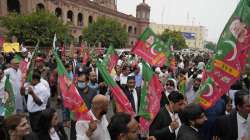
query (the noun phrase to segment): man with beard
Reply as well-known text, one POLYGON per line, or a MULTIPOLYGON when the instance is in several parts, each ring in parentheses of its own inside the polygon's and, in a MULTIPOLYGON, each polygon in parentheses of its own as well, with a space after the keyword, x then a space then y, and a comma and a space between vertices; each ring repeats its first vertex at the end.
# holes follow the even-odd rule
POLYGON ((90 115, 91 119, 92 120, 78 120, 76 124, 76 126, 77 140, 110 140, 110 138, 109 133, 107 128, 108 124, 108 122, 105 114, 107 113, 109 101, 104 95, 99 94, 95 96, 92 101, 92 105, 91 110, 87 113, 90 115))
POLYGON ((93 89, 97 91, 98 94, 99 92, 99 86, 97 82, 97 76, 95 72, 93 71, 92 70, 89 74, 89 81, 88 86, 93 89))
MULTIPOLYGON (((124 113, 117 113, 112 117, 110 122, 108 126, 108 130, 111 138, 111 140, 142 140, 139 136, 139 124, 136 119, 132 117, 128 114, 124 113)), ((146 139, 144 140, 157 140, 152 136, 146 139)))
POLYGON ((187 85, 187 90, 185 94, 187 99, 188 103, 191 103, 195 100, 196 96, 196 92, 197 92, 199 88, 201 83, 202 77, 203 76, 199 75, 195 77, 193 81, 193 79, 189 80, 188 84, 187 82, 188 87, 187 85))
POLYGON ((79 92, 80 95, 86 104, 89 110, 91 107, 91 103, 93 99, 97 94, 97 91, 89 86, 88 83, 89 80, 87 75, 83 73, 80 73, 78 77, 77 88, 79 92))
POLYGON ((188 107, 187 105, 183 111, 183 123, 180 128, 177 136, 177 140, 204 140, 199 136, 198 132, 200 131, 198 129, 202 126, 207 119, 205 115, 204 111, 199 105, 195 104, 189 104, 188 107))
POLYGON ((181 125, 181 120, 179 116, 180 115, 179 113, 185 108, 186 104, 186 102, 184 96, 177 91, 174 91, 170 93, 168 97, 169 103, 163 107, 162 108, 152 123, 150 127, 149 132, 150 136, 155 136, 157 140, 175 140, 179 129, 181 125))

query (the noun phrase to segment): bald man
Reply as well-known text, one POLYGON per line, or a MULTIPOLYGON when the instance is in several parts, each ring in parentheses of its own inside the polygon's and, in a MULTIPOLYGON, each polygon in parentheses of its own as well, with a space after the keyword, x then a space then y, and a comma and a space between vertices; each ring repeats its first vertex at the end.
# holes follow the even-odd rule
POLYGON ((108 123, 107 119, 105 115, 107 113, 109 101, 108 98, 103 95, 99 94, 93 98, 92 103, 91 110, 88 112, 92 119, 91 121, 85 120, 78 120, 76 124, 76 126, 77 140, 110 140, 110 138, 109 133, 107 129, 108 123))

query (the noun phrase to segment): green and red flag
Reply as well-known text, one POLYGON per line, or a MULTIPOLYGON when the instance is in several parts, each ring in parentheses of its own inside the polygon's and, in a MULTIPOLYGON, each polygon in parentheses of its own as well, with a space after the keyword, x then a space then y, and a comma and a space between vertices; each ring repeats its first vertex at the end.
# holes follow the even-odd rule
POLYGON ((164 43, 164 42, 160 40, 150 28, 146 28, 145 30, 136 43, 133 49, 132 50, 133 53, 141 57, 147 62, 152 65, 157 66, 163 66, 166 62, 166 52, 170 50, 168 48, 164 43))
POLYGON ((119 57, 115 51, 114 47, 112 46, 114 45, 110 45, 108 49, 105 57, 103 61, 103 65, 106 65, 108 68, 109 73, 111 73, 112 70, 116 65, 118 61, 119 57))
MULTIPOLYGON (((63 64, 57 53, 55 49, 57 47, 53 46, 54 50, 53 51, 56 61, 57 65, 58 76, 59 86, 63 99, 64 107, 68 108, 71 111, 76 115, 77 120, 81 119, 86 120, 90 120, 92 119, 87 112, 88 112, 88 109, 85 103, 82 98, 78 92, 77 88, 75 86, 74 82, 73 82, 68 78, 66 69, 63 64)), ((56 39, 54 39, 53 45, 55 45, 55 43, 56 39)))
POLYGON ((90 51, 86 44, 81 44, 82 52, 83 56, 82 60, 82 64, 86 65, 88 61, 90 55, 90 51))
POLYGON ((114 98, 116 104, 117 112, 125 112, 130 114, 134 116, 135 115, 135 111, 134 113, 132 106, 127 97, 123 91, 112 78, 107 70, 105 66, 104 66, 99 62, 96 63, 98 69, 100 72, 105 82, 109 87, 111 89, 112 95, 114 98))
POLYGON ((15 97, 12 84, 11 84, 10 80, 10 76, 8 75, 6 75, 5 85, 4 88, 7 93, 8 93, 8 97, 4 105, 5 111, 5 117, 7 117, 11 115, 12 115, 15 110, 15 97))
POLYGON ((141 116, 140 121, 141 126, 143 131, 148 131, 149 127, 153 120, 156 116, 160 109, 160 102, 162 94, 162 93, 164 89, 159 79, 159 78, 145 62, 143 62, 143 69, 142 67, 143 72, 142 73, 144 81, 144 84, 142 88, 140 103, 140 107, 138 115, 141 116))
POLYGON ((217 48, 216 52, 213 57, 209 62, 206 67, 206 73, 209 79, 202 85, 209 88, 202 88, 198 91, 199 95, 196 100, 199 104, 208 108, 215 104, 219 98, 229 90, 232 84, 234 84, 240 77, 240 73, 245 67, 247 63, 247 60, 249 57, 250 45, 250 0, 241 0, 238 5, 232 16, 231 16, 224 29, 217 44, 217 48))

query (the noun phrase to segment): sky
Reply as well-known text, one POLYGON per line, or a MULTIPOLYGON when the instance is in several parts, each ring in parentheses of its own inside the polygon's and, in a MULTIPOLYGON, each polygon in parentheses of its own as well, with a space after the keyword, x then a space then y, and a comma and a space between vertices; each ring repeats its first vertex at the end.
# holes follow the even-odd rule
MULTIPOLYGON (((197 25, 204 26, 207 30, 207 34, 204 40, 212 41, 216 43, 217 42, 222 31, 225 25, 235 9, 237 5, 240 0, 145 0, 147 4, 151 5, 151 14, 150 21, 155 23, 164 24, 190 25, 199 26, 197 25)), ((144 0, 117 0, 117 7, 118 11, 122 12, 127 14, 136 15, 136 5, 140 4, 144 0)))

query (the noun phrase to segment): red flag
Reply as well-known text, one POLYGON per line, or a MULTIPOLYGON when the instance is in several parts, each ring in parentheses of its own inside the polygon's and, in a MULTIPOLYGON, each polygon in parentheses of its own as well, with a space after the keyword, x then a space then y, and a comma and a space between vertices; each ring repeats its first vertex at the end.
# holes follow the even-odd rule
POLYGON ((164 89, 158 77, 151 69, 147 64, 143 63, 143 72, 144 84, 142 90, 141 97, 140 101, 141 101, 139 112, 139 116, 141 116, 140 121, 142 131, 147 132, 151 123, 156 116, 160 109, 160 102, 162 94, 162 92, 164 89))
POLYGON ((1 48, 4 42, 4 37, 0 36, 0 48, 1 48))
POLYGON ((133 116, 135 115, 135 111, 134 113, 132 106, 124 92, 122 90, 112 78, 109 74, 107 70, 103 65, 98 62, 96 64, 103 78, 108 85, 112 92, 112 94, 116 103, 117 111, 120 112, 125 112, 131 114, 133 116))
POLYGON ((110 46, 107 51, 106 55, 103 61, 103 64, 108 66, 108 70, 110 74, 112 70, 116 65, 118 61, 119 57, 115 51, 114 47, 111 45, 110 46))
POLYGON ((166 51, 170 51, 169 50, 165 44, 156 36, 150 28, 146 28, 144 32, 140 37, 136 43, 135 47, 132 50, 133 53, 141 57, 146 61, 152 65, 156 66, 163 66, 166 62, 166 51))
POLYGON ((74 112, 78 120, 80 119, 89 120, 92 118, 87 114, 88 110, 88 109, 85 103, 79 94, 78 91, 75 86, 74 82, 73 82, 68 78, 66 74, 66 70, 62 63, 62 62, 56 53, 57 52, 54 52, 55 58, 56 58, 58 74, 59 87, 63 98, 64 106, 70 110, 70 111, 74 112))
POLYGON ((83 54, 82 63, 82 64, 86 65, 90 54, 90 52, 89 48, 82 44, 81 46, 82 50, 81 54, 83 54))
POLYGON ((209 62, 206 66, 206 72, 208 77, 201 87, 198 92, 199 96, 197 98, 199 104, 208 108, 215 104, 220 97, 224 94, 227 93, 230 88, 240 77, 240 73, 244 68, 247 62, 247 54, 250 50, 250 22, 249 18, 250 14, 249 10, 250 6, 246 4, 246 0, 241 0, 238 5, 236 9, 226 25, 223 31, 217 44, 217 51, 209 62))

